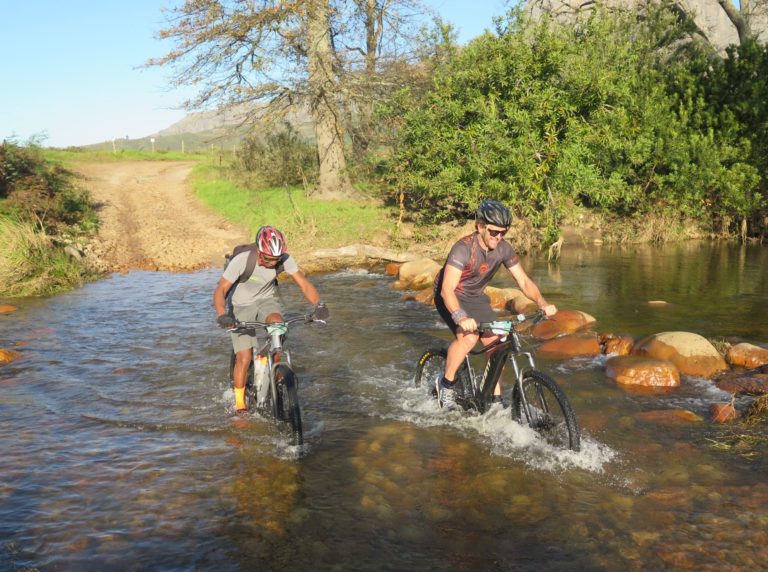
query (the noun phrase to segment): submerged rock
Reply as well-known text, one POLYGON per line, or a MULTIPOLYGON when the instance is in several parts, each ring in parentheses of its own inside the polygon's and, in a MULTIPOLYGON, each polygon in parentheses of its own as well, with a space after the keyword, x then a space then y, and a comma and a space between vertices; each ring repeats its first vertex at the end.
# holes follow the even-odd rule
POLYGON ((545 356, 559 358, 578 356, 593 356, 601 354, 597 334, 592 333, 583 333, 563 336, 546 341, 538 348, 538 353, 545 356))
POLYGON ((16 351, 12 350, 4 349, 0 348, 0 365, 5 365, 14 361, 20 358, 22 354, 16 351))

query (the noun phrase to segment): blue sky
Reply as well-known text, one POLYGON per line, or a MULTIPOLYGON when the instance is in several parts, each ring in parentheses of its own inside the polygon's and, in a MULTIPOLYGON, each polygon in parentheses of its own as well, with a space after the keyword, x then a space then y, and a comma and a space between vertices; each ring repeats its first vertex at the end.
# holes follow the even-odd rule
MULTIPOLYGON (((12 138, 23 144, 32 136, 44 136, 43 145, 60 147, 89 144, 123 137, 138 138, 152 134, 171 125, 186 114, 177 108, 192 92, 168 91, 166 71, 160 68, 140 69, 148 58, 163 55, 170 46, 155 39, 154 35, 164 25, 161 8, 181 3, 164 0, 28 0, 0 0, 0 109, 0 140, 12 138)), ((492 26, 493 18, 506 12, 510 0, 425 0, 425 4, 436 10, 458 30, 460 43, 464 43, 492 26)))

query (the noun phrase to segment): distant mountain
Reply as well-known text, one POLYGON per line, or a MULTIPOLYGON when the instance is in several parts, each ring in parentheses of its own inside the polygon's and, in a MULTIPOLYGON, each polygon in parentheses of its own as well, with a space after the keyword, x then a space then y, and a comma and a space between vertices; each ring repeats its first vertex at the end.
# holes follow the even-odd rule
MULTIPOLYGON (((85 148, 97 150, 118 151, 126 149, 146 151, 194 151, 214 149, 234 149, 246 135, 269 133, 270 128, 266 119, 253 124, 243 124, 247 114, 243 108, 231 108, 226 110, 193 113, 157 133, 134 139, 121 139, 84 146, 85 148)), ((285 118, 301 136, 308 140, 314 140, 314 132, 311 118, 307 110, 300 110, 289 115, 285 118)))

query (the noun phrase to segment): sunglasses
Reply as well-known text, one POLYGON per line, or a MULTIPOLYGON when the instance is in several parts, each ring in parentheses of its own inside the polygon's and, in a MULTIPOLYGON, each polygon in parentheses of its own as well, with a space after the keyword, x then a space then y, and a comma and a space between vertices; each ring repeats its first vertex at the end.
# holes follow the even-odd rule
POLYGON ((280 261, 282 259, 279 257, 272 257, 266 256, 262 254, 261 256, 262 260, 266 263, 276 263, 280 261))
POLYGON ((508 229, 498 230, 487 229, 490 236, 493 237, 502 237, 506 234, 507 230, 508 229))

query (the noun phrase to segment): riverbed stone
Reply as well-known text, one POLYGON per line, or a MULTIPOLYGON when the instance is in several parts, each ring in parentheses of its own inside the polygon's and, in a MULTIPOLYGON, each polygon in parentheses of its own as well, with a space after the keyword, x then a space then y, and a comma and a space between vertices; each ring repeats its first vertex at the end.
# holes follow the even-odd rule
POLYGON ((750 368, 757 368, 762 366, 768 364, 768 349, 763 348, 749 343, 740 343, 730 347, 727 352, 726 357, 728 362, 732 365, 750 368))
POLYGON ((641 356, 633 356, 616 356, 606 360, 606 373, 608 377, 620 385, 648 387, 678 387, 680 383, 680 375, 674 364, 668 361, 641 356))
POLYGON ((434 305, 434 293, 432 289, 422 289, 415 292, 405 294, 401 297, 405 300, 411 300, 430 305, 434 305))
POLYGON ((687 423, 695 423, 702 422, 704 419, 698 415, 688 410, 667 409, 669 410, 656 410, 644 411, 637 413, 637 417, 645 421, 656 423, 662 425, 667 425, 672 426, 687 423))
POLYGON ((709 412, 712 420, 718 423, 724 423, 736 419, 738 416, 737 412, 731 403, 712 403, 709 407, 709 412))
POLYGON ((391 263, 386 264, 385 269, 385 274, 389 276, 398 276, 401 263, 389 262, 391 263))
POLYGON ((400 266, 398 276, 400 281, 407 282, 412 282, 417 276, 425 274, 429 275, 433 278, 438 273, 442 266, 430 258, 422 258, 417 260, 407 261, 400 266))
POLYGON ((541 344, 538 349, 538 353, 544 356, 552 358, 566 358, 576 356, 595 356, 600 354, 600 347, 597 334, 585 332, 584 333, 572 334, 563 336, 548 340, 541 344))
POLYGON ((525 296, 522 291, 516 288, 500 288, 489 286, 484 290, 489 298, 492 307, 497 310, 502 310, 514 313, 531 313, 538 309, 537 304, 525 296))
POLYGON ((19 352, 12 350, 0 348, 0 365, 5 365, 15 361, 20 358, 22 354, 19 352))
POLYGON ((632 351, 633 355, 644 356, 672 362, 681 374, 695 377, 710 378, 716 374, 726 370, 728 366, 724 359, 711 343, 703 337, 695 333, 675 331, 653 334, 642 339, 635 344, 632 351))
POLYGON ((615 355, 630 355, 635 342, 635 340, 632 336, 624 335, 616 335, 612 333, 605 333, 600 335, 598 339, 602 353, 606 355, 614 354, 615 355))
POLYGON ((539 323, 531 329, 531 334, 536 338, 540 340, 546 340, 554 338, 561 335, 570 334, 586 329, 597 322, 595 318, 587 313, 576 310, 563 309, 558 311, 555 315, 546 320, 539 323))
POLYGON ((758 373, 752 373, 754 374, 735 377, 728 377, 717 380, 716 385, 720 390, 737 395, 741 395, 760 396, 768 394, 768 374, 758 373))
POLYGON ((0 305, 0 313, 5 313, 12 312, 17 310, 17 307, 9 305, 0 305))

